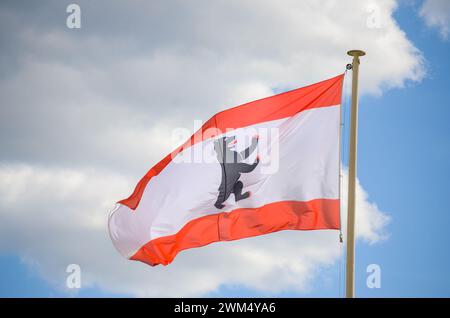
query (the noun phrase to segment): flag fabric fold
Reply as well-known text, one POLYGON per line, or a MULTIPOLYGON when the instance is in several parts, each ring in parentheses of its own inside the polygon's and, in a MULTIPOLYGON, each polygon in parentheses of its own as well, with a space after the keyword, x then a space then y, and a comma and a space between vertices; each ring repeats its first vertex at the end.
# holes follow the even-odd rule
POLYGON ((286 230, 340 229, 339 204, 339 129, 341 96, 344 74, 333 78, 308 86, 258 100, 217 113, 210 119, 182 145, 153 166, 139 182, 131 196, 118 202, 117 208, 109 216, 108 226, 111 239, 117 250, 125 257, 152 265, 169 264, 180 251, 220 241, 228 241, 286 230))

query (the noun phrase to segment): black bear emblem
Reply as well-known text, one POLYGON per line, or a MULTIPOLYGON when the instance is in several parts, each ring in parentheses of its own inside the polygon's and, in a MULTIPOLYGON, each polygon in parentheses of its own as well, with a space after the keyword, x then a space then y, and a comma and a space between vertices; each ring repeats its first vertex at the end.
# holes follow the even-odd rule
POLYGON ((243 187, 243 183, 239 179, 242 173, 249 173, 255 169, 259 162, 258 157, 253 164, 250 164, 243 162, 256 148, 258 144, 258 137, 253 137, 251 145, 243 151, 239 152, 230 149, 230 147, 236 143, 235 136, 230 137, 223 137, 214 141, 214 149, 217 155, 217 157, 222 169, 222 177, 217 200, 214 205, 216 208, 221 209, 224 207, 224 203, 233 192, 236 202, 247 198, 250 196, 250 192, 242 193, 243 187))

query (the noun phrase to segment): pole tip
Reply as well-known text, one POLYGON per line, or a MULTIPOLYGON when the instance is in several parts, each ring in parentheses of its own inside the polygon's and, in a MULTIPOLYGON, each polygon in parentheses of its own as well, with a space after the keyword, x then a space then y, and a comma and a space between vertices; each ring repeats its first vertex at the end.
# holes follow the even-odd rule
POLYGON ((360 50, 351 50, 346 53, 350 56, 363 56, 367 54, 364 51, 360 50))

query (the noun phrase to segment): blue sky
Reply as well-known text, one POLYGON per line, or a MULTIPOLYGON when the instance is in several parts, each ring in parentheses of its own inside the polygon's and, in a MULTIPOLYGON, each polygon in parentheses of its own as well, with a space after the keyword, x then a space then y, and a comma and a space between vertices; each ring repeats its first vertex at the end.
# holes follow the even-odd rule
MULTIPOLYGON (((450 297, 450 255, 448 247, 450 240, 448 229, 450 215, 446 200, 450 193, 450 58, 450 41, 443 38, 436 29, 428 27, 418 13, 421 1, 411 2, 402 2, 394 14, 394 18, 409 40, 424 56, 427 75, 419 82, 405 80, 404 87, 383 90, 383 95, 365 94, 360 98, 358 177, 369 197, 382 211, 386 211, 391 219, 385 230, 389 235, 388 239, 370 245, 358 240, 356 252, 356 293, 362 297, 450 297), (366 267, 370 264, 378 264, 381 268, 381 289, 366 288, 366 267)), ((74 296, 97 297, 134 296, 127 291, 120 292, 120 288, 106 288, 95 284, 95 277, 89 287, 81 289, 78 293, 72 294, 49 279, 48 271, 28 254, 22 243, 21 248, 0 248, 0 297, 70 297, 74 296), (29 266, 35 260, 38 266, 29 266)), ((314 277, 314 283, 305 291, 286 290, 271 292, 262 290, 237 282, 221 284, 216 290, 208 292, 202 296, 220 297, 237 296, 255 297, 264 296, 337 297, 343 289, 339 284, 339 268, 345 265, 337 259, 330 265, 321 265, 314 277)), ((28 162, 23 150, 2 161, 7 162, 17 161, 28 162)), ((393 67, 387 62, 385 66, 380 60, 378 68, 393 67)), ((365 72, 365 56, 361 65, 361 73, 365 72)), ((43 161, 38 164, 44 167, 50 165, 43 161)), ((140 162, 136 174, 142 173, 140 162)), ((69 165, 83 165, 75 162, 69 165)), ((341 283, 345 280, 342 272, 341 283)))
POLYGON ((450 221, 446 201, 449 191, 450 128, 448 120, 450 116, 450 94, 448 90, 450 78, 449 42, 443 42, 436 33, 424 28, 411 6, 403 6, 396 14, 397 20, 408 36, 423 53, 426 59, 429 73, 422 83, 386 93, 382 98, 365 98, 361 100, 360 126, 359 177, 374 201, 387 210, 391 212, 392 220, 389 226, 390 238, 385 243, 367 248, 359 246, 358 253, 359 277, 363 276, 366 264, 377 263, 382 266, 383 278, 383 288, 376 290, 367 290, 362 279, 357 282, 361 296, 446 297, 450 295, 450 277, 448 273, 450 258, 447 247, 450 241, 447 227, 450 221))

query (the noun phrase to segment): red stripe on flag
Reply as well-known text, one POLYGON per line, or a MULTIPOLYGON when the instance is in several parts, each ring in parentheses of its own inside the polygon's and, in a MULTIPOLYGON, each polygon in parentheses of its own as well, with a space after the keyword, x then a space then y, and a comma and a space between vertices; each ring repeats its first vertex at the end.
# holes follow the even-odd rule
POLYGON ((218 113, 211 118, 184 144, 172 152, 150 169, 137 185, 133 193, 126 199, 117 202, 127 206, 134 211, 139 203, 145 188, 150 179, 159 174, 170 162, 178 153, 196 143, 214 136, 204 134, 207 129, 216 129, 223 133, 231 129, 241 128, 259 123, 291 117, 298 113, 309 109, 339 105, 341 102, 341 96, 344 73, 333 78, 301 88, 296 89, 247 103, 218 113))
POLYGON ((283 201, 268 204, 258 208, 243 208, 221 213, 204 216, 190 221, 176 234, 155 239, 142 246, 130 259, 140 261, 153 266, 160 264, 168 265, 180 251, 192 248, 204 246, 214 242, 235 240, 274 232, 284 230, 307 230, 340 229, 339 204, 339 199, 317 199, 305 202, 301 201, 283 201))

